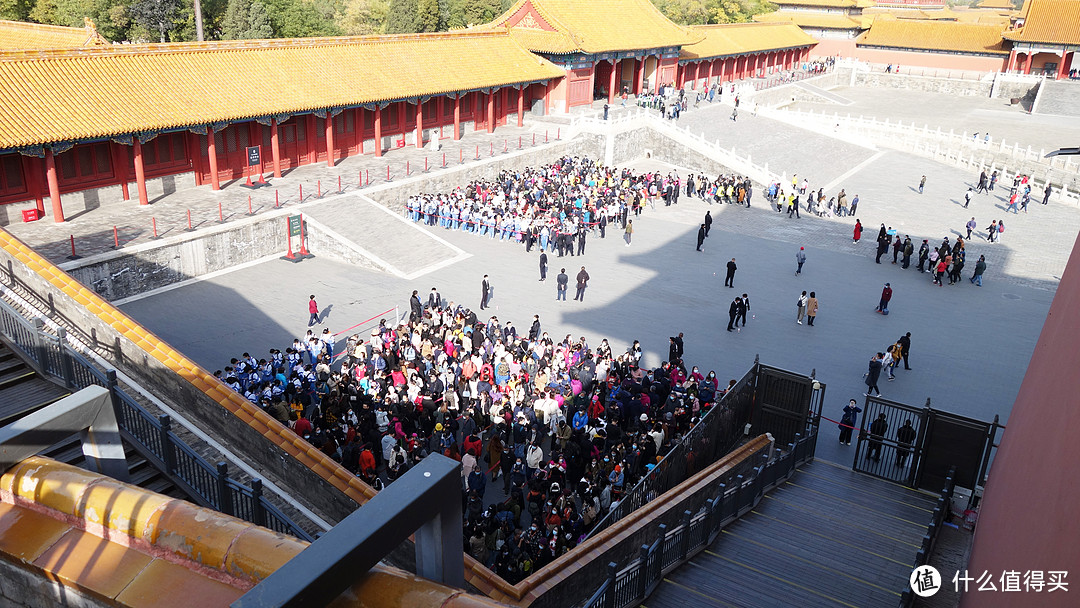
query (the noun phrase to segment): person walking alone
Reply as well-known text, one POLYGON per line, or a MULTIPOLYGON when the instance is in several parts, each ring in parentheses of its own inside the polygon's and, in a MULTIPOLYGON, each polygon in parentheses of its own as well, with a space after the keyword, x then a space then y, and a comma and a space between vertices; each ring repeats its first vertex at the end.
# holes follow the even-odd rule
POLYGON ((877 385, 879 380, 882 367, 882 360, 885 354, 879 352, 870 359, 868 366, 868 372, 866 373, 864 381, 868 388, 867 392, 863 394, 869 396, 875 391, 879 397, 881 394, 877 385))
POLYGON ((627 248, 631 245, 633 230, 632 220, 629 220, 626 225, 624 232, 624 238, 627 248))
POLYGON ((711 230, 711 226, 713 222, 711 215, 711 211, 707 211, 704 219, 705 237, 707 238, 711 230))
POLYGON ((319 308, 314 295, 310 295, 309 300, 309 320, 308 325, 309 327, 319 322, 319 308))
POLYGON ((725 286, 728 287, 733 288, 733 281, 737 268, 737 266, 735 262, 735 258, 732 258, 730 262, 727 263, 726 268, 725 286))
POLYGON ((982 277, 986 268, 985 257, 981 255, 975 266, 974 273, 970 280, 974 284, 980 287, 982 286, 982 277))
POLYGON ((911 369, 908 360, 911 343, 911 332, 907 332, 905 335, 898 339, 897 343, 901 348, 900 355, 903 361, 904 369, 910 371, 911 369))
POLYGON ((590 278, 586 270, 585 266, 582 266, 580 271, 577 276, 577 289, 575 297, 575 301, 583 301, 587 283, 590 278))
POLYGON ((797 276, 801 275, 801 270, 806 260, 805 249, 804 247, 800 247, 800 249, 796 255, 797 266, 796 275, 797 276))
POLYGON ((491 287, 488 276, 486 273, 483 277, 482 286, 482 294, 480 306, 480 310, 483 310, 488 307, 488 305, 491 287))
POLYGON ((965 225, 967 232, 966 239, 970 241, 972 231, 977 229, 977 224, 974 216, 965 225))
POLYGON ((539 262, 540 277, 539 281, 541 282, 545 281, 547 272, 548 265, 548 261, 547 254, 542 251, 540 255, 539 262))
POLYGON ((697 236, 697 244, 696 251, 701 252, 706 236, 706 224, 702 223, 699 228, 697 236))
POLYGON ((921 178, 919 185, 919 193, 921 194, 923 193, 926 181, 926 177, 924 174, 921 178))
POLYGON ((802 324, 802 319, 804 318, 808 299, 806 290, 802 292, 797 302, 797 324, 802 324))
POLYGON ((889 283, 885 283, 884 287, 881 294, 879 304, 875 310, 881 314, 888 315, 888 305, 891 299, 893 292, 889 283))
POLYGON ((568 282, 568 277, 565 268, 561 268, 559 273, 556 278, 557 284, 557 301, 560 300, 565 301, 568 282))
POLYGON ((814 326, 814 322, 816 318, 819 304, 815 291, 811 291, 807 303, 807 324, 810 326, 814 326))

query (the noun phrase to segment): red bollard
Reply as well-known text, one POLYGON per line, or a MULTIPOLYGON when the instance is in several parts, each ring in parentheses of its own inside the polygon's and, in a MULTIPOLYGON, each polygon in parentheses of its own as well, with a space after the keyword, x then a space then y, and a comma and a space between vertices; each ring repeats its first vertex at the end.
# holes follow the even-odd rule
POLYGON ((358 170, 358 187, 363 187, 364 185, 364 174, 363 170, 358 170))
POLYGON ((410 175, 410 163, 407 159, 406 166, 406 174, 407 176, 410 175))
POLYGON ((75 245, 74 236, 70 234, 71 259, 74 259, 79 256, 77 256, 75 250, 75 245))
POLYGON ((223 203, 219 202, 219 223, 224 223, 223 213, 222 204, 223 203))
POLYGON ((549 131, 545 130, 545 137, 544 139, 545 143, 548 143, 548 132, 549 131))
POLYGON ((476 159, 479 160, 480 158, 479 151, 479 147, 477 144, 476 149, 476 159))
POLYGON ((339 174, 338 179, 338 192, 341 193, 342 191, 342 184, 341 177, 339 174))
POLYGON ((429 168, 428 165, 428 158, 429 157, 425 156, 425 161, 424 172, 427 172, 429 168))
POLYGON ((317 181, 317 198, 321 198, 322 197, 321 190, 321 179, 317 181))
POLYGON ((446 153, 444 152, 442 156, 442 167, 445 168, 446 166, 446 153))
POLYGON ((301 183, 299 186, 299 193, 300 199, 299 197, 299 202, 302 203, 304 199, 302 185, 301 183))
POLYGON ((522 149, 522 138, 519 134, 519 150, 522 149))
POLYGON ((493 156, 494 154, 494 149, 493 142, 490 142, 490 152, 489 156, 493 156))
POLYGON ((532 135, 532 145, 535 146, 536 144, 536 135, 534 132, 532 135))
POLYGON ((561 128, 558 128, 557 131, 556 139, 557 141, 560 140, 561 130, 561 128))
POLYGON ((463 162, 463 149, 459 149, 459 164, 462 164, 463 162))
POLYGON ((188 231, 192 231, 193 229, 190 208, 187 212, 188 227, 188 231))
POLYGON ((279 208, 280 206, 279 192, 276 188, 275 191, 275 208, 279 208))
POLYGON ((292 235, 289 224, 289 219, 290 218, 286 217, 286 231, 287 235, 288 251, 285 258, 291 260, 295 260, 292 248, 292 235))
POLYGON ((389 165, 387 165, 386 172, 386 181, 390 181, 390 169, 389 165))
POLYGON ((365 170, 366 181, 367 185, 370 185, 370 170, 365 170))
POLYGON ((152 217, 153 238, 157 239, 158 235, 156 225, 156 217, 152 217))
POLYGON ((248 215, 250 216, 254 215, 252 208, 252 204, 251 197, 249 194, 248 199, 248 204, 249 210, 248 215))
POLYGON ((508 141, 505 137, 504 139, 504 152, 505 154, 508 150, 508 141))
POLYGON ((299 253, 304 256, 308 256, 309 253, 306 247, 305 223, 301 214, 300 225, 300 244, 299 253))
POLYGON ((114 224, 114 248, 119 248, 118 234, 118 230, 116 226, 114 224))

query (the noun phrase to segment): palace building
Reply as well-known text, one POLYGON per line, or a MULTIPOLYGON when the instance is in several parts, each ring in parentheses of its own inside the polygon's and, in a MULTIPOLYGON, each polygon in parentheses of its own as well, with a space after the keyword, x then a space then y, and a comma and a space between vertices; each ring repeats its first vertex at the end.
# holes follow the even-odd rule
POLYGON ((1080 48, 1080 0, 1028 0, 1008 31, 1004 33, 1004 38, 1012 44, 1008 62, 1008 71, 1018 71, 1026 74, 1042 73, 1052 78, 1061 79, 1067 77, 1071 70, 1080 69, 1080 61, 1076 61, 1076 53, 1080 48))

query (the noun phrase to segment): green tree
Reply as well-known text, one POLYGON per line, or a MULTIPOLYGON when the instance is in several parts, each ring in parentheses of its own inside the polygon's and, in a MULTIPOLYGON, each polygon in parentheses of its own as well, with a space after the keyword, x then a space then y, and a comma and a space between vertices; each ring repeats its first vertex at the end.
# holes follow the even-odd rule
POLYGON ((387 0, 347 0, 343 13, 337 23, 345 35, 359 35, 380 34, 385 31, 389 5, 387 0))
POLYGON ((24 21, 28 19, 32 6, 30 0, 0 0, 0 19, 14 21, 24 21))
POLYGON ((419 12, 418 5, 418 0, 390 0, 386 27, 385 31, 389 34, 406 33, 413 33, 418 31, 417 17, 419 12))
POLYGON ((706 24, 710 22, 710 12, 705 0, 654 0, 654 2, 664 15, 676 23, 686 25, 706 24))
POLYGON ((488 23, 500 14, 500 0, 461 0, 464 16, 465 26, 473 26, 488 23))
POLYGON ((228 40, 257 39, 269 38, 273 36, 273 30, 266 6, 260 0, 229 0, 225 16, 222 21, 221 38, 228 40))
POLYGON ((167 35, 179 25, 178 20, 181 7, 181 0, 138 0, 130 6, 129 10, 139 24, 148 29, 157 33, 161 43, 167 42, 167 35))
POLYGON ((422 32, 434 32, 444 28, 440 28, 440 11, 439 0, 418 0, 418 10, 416 24, 417 31, 422 32))

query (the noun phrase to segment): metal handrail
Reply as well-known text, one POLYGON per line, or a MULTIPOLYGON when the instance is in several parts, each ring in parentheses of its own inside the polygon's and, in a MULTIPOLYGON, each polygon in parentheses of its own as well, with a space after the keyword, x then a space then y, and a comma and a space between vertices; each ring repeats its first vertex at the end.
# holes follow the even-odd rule
MULTIPOLYGON (((118 386, 115 370, 102 371, 87 358, 66 344, 66 330, 61 327, 55 335, 46 333, 41 318, 31 320, 6 302, 0 300, 0 332, 40 371, 77 390, 94 384, 109 389, 122 437, 145 458, 198 503, 310 542, 314 538, 264 497, 261 491, 261 479, 252 479, 252 488, 229 477, 225 463, 211 464, 170 430, 171 420, 169 416, 156 417, 118 386), (234 504, 251 504, 254 500, 259 506, 234 514, 234 504)), ((9 273, 15 283, 18 278, 9 273)))

